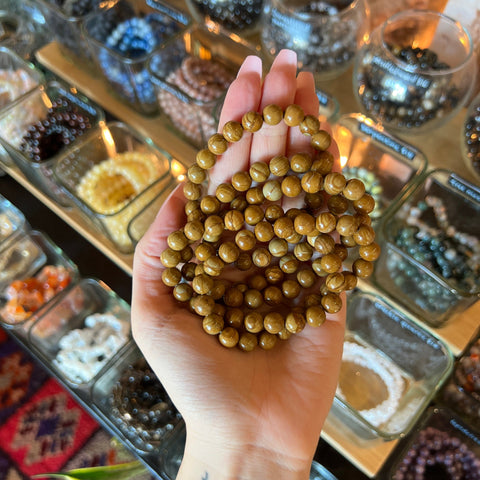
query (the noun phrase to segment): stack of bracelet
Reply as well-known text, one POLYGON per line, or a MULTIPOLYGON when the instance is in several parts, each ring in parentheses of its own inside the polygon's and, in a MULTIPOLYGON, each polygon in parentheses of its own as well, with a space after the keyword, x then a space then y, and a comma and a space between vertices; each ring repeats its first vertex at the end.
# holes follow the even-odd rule
POLYGON ((239 346, 243 351, 252 351, 258 343, 264 349, 272 349, 278 338, 285 339, 303 330, 306 324, 319 327, 325 320, 326 313, 337 313, 342 307, 340 292, 355 288, 358 277, 368 277, 380 252, 368 214, 374 209, 374 200, 365 190, 363 183, 357 179, 346 180, 343 174, 332 172, 333 156, 327 151, 331 142, 331 136, 321 128, 317 117, 305 114, 299 105, 290 105, 284 111, 276 105, 265 106, 263 113, 247 112, 241 122, 228 121, 221 131, 208 139, 208 147, 199 151, 194 165, 190 167, 183 191, 188 202, 185 207, 187 222, 183 229, 171 233, 167 239, 168 247, 161 255, 161 261, 166 268, 162 274, 163 283, 173 288, 173 296, 203 318, 203 328, 208 334, 217 335, 221 344, 227 347, 239 346), (230 182, 219 184, 214 195, 202 195, 202 184, 207 181, 207 170, 214 166, 217 157, 227 150, 229 142, 238 142, 242 137, 244 129, 254 134, 264 124, 275 125, 283 120, 288 127, 299 127, 300 131, 311 139, 311 146, 318 152, 313 157, 306 153, 297 153, 288 158, 282 155, 275 156, 269 163, 257 162, 251 165, 249 172, 236 172, 230 182), (230 266, 252 273, 243 282, 231 283, 225 279, 230 266), (278 203, 284 196, 289 198, 304 197, 304 208, 291 208, 286 213, 278 203), (352 271, 342 271, 342 263, 348 256, 348 249, 359 245, 359 257, 353 262, 352 271), (320 276, 325 280, 322 286, 315 287, 320 276), (325 201, 328 211, 321 211, 325 201), (337 244, 333 234, 340 236, 337 244), (346 213, 352 205, 351 214, 346 213))

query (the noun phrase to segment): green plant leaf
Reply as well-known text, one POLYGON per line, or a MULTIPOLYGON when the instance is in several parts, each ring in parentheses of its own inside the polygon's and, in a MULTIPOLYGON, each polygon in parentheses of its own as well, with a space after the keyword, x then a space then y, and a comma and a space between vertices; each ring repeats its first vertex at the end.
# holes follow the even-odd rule
POLYGON ((144 472, 145 468, 141 462, 137 460, 132 462, 107 466, 91 467, 71 470, 66 472, 58 472, 34 475, 32 478, 49 478, 67 480, 127 480, 131 478, 135 475, 144 472))

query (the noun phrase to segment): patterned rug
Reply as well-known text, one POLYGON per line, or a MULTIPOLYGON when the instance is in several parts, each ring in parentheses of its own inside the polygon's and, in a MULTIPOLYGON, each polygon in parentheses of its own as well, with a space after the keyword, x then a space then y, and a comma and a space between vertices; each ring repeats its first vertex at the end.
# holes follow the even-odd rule
MULTIPOLYGON (((0 328, 0 480, 29 480, 31 475, 83 467, 114 464, 133 460, 133 456, 119 445, 72 397, 64 388, 45 372, 38 363, 0 328)), ((146 480, 152 477, 148 474, 138 476, 138 480, 146 480)))

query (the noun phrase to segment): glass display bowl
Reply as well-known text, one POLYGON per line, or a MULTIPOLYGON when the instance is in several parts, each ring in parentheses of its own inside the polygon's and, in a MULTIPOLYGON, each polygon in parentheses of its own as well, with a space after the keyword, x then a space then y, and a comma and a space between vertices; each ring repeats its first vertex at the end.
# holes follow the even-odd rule
POLYGON ((471 92, 476 69, 472 40, 468 32, 456 21, 438 12, 419 10, 406 10, 391 17, 373 31, 368 41, 359 51, 355 61, 354 76, 354 92, 363 111, 389 129, 416 135, 434 129, 450 120, 464 104, 471 92))
POLYGON ((461 144, 463 156, 468 168, 473 175, 477 182, 480 182, 480 93, 471 102, 466 113, 461 134, 461 144))
MULTIPOLYGON (((24 231, 26 226, 26 219, 22 212, 9 201, 0 194, 0 251, 4 250, 6 246, 10 244, 16 237, 19 233, 24 231)), ((4 270, 1 267, 0 270, 4 270)))
POLYGON ((34 27, 23 16, 11 11, 0 10, 0 46, 9 48, 23 58, 28 58, 34 45, 34 27))
POLYGON ((311 2, 307 0, 271 0, 265 5, 262 23, 261 38, 263 49, 274 57, 280 50, 287 48, 296 51, 299 69, 313 72, 316 79, 320 81, 333 79, 345 72, 352 63, 358 49, 363 43, 368 34, 369 26, 369 9, 365 0, 330 0, 323 2, 311 2))

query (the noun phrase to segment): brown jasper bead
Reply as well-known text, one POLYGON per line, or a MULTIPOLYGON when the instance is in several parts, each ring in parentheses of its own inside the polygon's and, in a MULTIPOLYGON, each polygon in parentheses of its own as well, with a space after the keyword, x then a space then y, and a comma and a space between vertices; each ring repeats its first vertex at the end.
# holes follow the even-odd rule
POLYGON ((219 200, 215 197, 211 195, 205 195, 201 200, 200 204, 200 208, 202 212, 208 215, 217 214, 220 210, 220 204, 219 200))
POLYGON ((354 178, 347 181, 345 188, 343 190, 343 195, 348 199, 352 201, 359 200, 365 193, 365 186, 363 182, 358 179, 354 178))
POLYGON ((192 298, 193 294, 193 290, 191 286, 189 284, 185 283, 179 283, 174 287, 173 294, 174 298, 178 301, 182 302, 186 302, 190 300, 192 298))
POLYGON ((349 236, 354 234, 357 230, 358 225, 356 219, 351 215, 342 215, 337 221, 336 229, 339 234, 345 236, 349 236))
POLYGON ((282 199, 282 194, 281 185, 279 181, 275 180, 270 180, 265 183, 262 190, 264 197, 268 200, 273 202, 282 199))
POLYGON ((221 237, 221 233, 220 235, 213 234, 209 232, 205 232, 203 236, 202 241, 215 244, 220 241, 221 237))
POLYGON ((292 335, 292 333, 290 332, 285 328, 277 334, 278 335, 276 336, 282 340, 288 340, 292 335))
POLYGON ((277 284, 283 281, 284 277, 284 274, 280 267, 276 266, 272 266, 267 268, 264 273, 266 279, 269 284, 277 284))
POLYGON ((208 140, 207 144, 208 148, 213 154, 218 155, 224 154, 228 147, 228 143, 226 139, 224 138, 222 134, 216 133, 211 136, 208 140))
POLYGON ((334 273, 338 271, 341 267, 342 266, 342 262, 341 258, 337 255, 333 253, 331 253, 324 255, 321 259, 321 266, 324 271, 328 273, 334 273))
POLYGON ((290 127, 294 127, 299 126, 302 121, 304 120, 305 116, 303 109, 298 105, 293 104, 286 107, 285 111, 283 116, 285 124, 290 127))
POLYGON ((190 181, 196 184, 200 184, 204 182, 206 179, 206 171, 202 168, 196 164, 192 164, 189 168, 187 172, 187 176, 190 181))
POLYGON ((329 292, 323 296, 321 302, 323 307, 327 313, 333 314, 339 312, 342 307, 342 301, 340 296, 335 293, 329 292))
POLYGON ((285 328, 289 331, 294 334, 301 332, 305 328, 306 322, 305 317, 302 313, 298 312, 292 312, 287 315, 285 322, 285 328))
POLYGON ((174 268, 166 268, 162 273, 162 279, 164 284, 168 286, 173 287, 177 285, 181 280, 182 276, 181 277, 181 273, 177 268, 173 267, 174 268))
POLYGON ((297 233, 298 232, 293 232, 291 236, 286 237, 287 242, 292 245, 300 243, 302 241, 303 237, 302 235, 297 233))
POLYGON ((246 271, 250 269, 253 265, 252 258, 251 260, 251 255, 245 252, 241 252, 239 256, 239 257, 235 263, 236 268, 241 271, 246 271))
POLYGON ((381 247, 377 243, 373 242, 371 244, 365 245, 360 246, 359 251, 359 253, 360 257, 367 261, 372 262, 378 259, 380 255, 381 251, 381 247))
POLYGON ((261 221, 255 225, 254 232, 256 239, 260 242, 268 242, 274 237, 274 233, 272 225, 266 221, 261 221))
POLYGON ((352 272, 344 271, 346 272, 342 272, 344 276, 345 280, 345 290, 352 290, 357 286, 358 280, 357 282, 357 278, 352 272))
POLYGON ((201 295, 209 294, 214 284, 214 280, 209 276, 205 274, 202 274, 195 277, 192 282, 192 286, 195 292, 201 295))
POLYGON ((270 169, 268 164, 264 162, 254 162, 250 167, 249 172, 250 176, 253 180, 257 182, 262 183, 267 180, 270 174, 270 169))
POLYGON ((322 207, 324 203, 324 198, 322 194, 323 193, 317 192, 319 193, 306 193, 305 196, 305 203, 310 209, 315 210, 316 210, 322 207))
POLYGON ((342 196, 338 195, 333 195, 328 198, 327 202, 327 206, 330 212, 336 215, 341 215, 345 213, 348 209, 348 200, 342 196))
POLYGON ((254 233, 248 230, 243 229, 238 232, 235 237, 235 242, 238 247, 243 251, 248 251, 254 248, 256 244, 256 239, 254 233))
POLYGON ((184 182, 183 187, 183 193, 186 199, 191 200, 196 200, 200 198, 202 193, 202 189, 201 185, 196 184, 188 180, 184 182))
POLYGON ((222 272, 225 266, 225 263, 218 257, 212 255, 212 256, 207 259, 203 264, 204 270, 207 275, 214 276, 219 276, 222 272))
POLYGON ((181 255, 179 251, 174 250, 170 248, 167 248, 161 253, 160 258, 162 265, 168 268, 172 268, 177 266, 180 263, 181 259, 181 255))
POLYGON ((238 288, 234 287, 231 287, 226 289, 226 291, 224 295, 224 302, 227 306, 234 307, 241 307, 243 304, 243 294, 238 288))
POLYGON ((212 313, 216 314, 223 318, 225 317, 226 312, 226 308, 224 305, 217 303, 216 302, 212 313))
POLYGON ((188 222, 193 221, 199 221, 203 222, 206 217, 200 209, 196 209, 198 210, 195 210, 187 216, 187 220, 188 222))
POLYGON ((328 194, 332 195, 336 195, 341 194, 346 184, 346 180, 343 174, 336 172, 331 172, 325 176, 324 181, 324 189, 328 194))
POLYGON ((225 316, 225 320, 229 326, 231 326, 237 329, 239 329, 243 326, 244 320, 244 314, 242 309, 240 308, 229 308, 231 309, 227 309, 225 316))
POLYGON ((318 305, 308 307, 305 313, 306 322, 313 327, 317 327, 322 326, 326 319, 326 315, 324 309, 318 305))
POLYGON ((265 277, 260 274, 256 274, 254 275, 248 279, 248 285, 251 289, 255 289, 260 291, 267 287, 267 283, 265 277))
POLYGON ((235 198, 237 194, 235 190, 231 184, 225 183, 221 183, 216 189, 215 197, 222 203, 229 203, 235 198))
POLYGON ((248 190, 247 191, 245 195, 246 200, 249 204, 258 205, 262 204, 264 202, 265 198, 263 194, 262 188, 257 186, 258 187, 253 187, 248 190))
POLYGON ((197 264, 188 262, 183 265, 181 269, 182 276, 185 280, 190 281, 192 281, 195 276, 195 271, 197 264))
POLYGON ((234 285, 237 287, 242 293, 245 293, 249 288, 247 284, 245 283, 238 283, 234 285))
POLYGON ((314 194, 319 192, 322 190, 323 182, 323 178, 321 174, 313 171, 309 171, 302 177, 301 184, 303 190, 308 193, 314 194))
POLYGON ((335 244, 335 242, 333 238, 328 234, 324 234, 322 233, 316 238, 315 243, 315 250, 319 252, 320 254, 325 255, 326 255, 332 252, 334 248, 335 244))
POLYGON ((318 230, 316 229, 315 228, 313 235, 309 235, 307 236, 307 240, 308 244, 314 247, 316 239, 320 234, 318 230))
POLYGON ((327 275, 327 273, 322 269, 321 264, 321 259, 319 258, 314 259, 311 264, 312 270, 316 275, 322 277, 327 275))
POLYGON ((276 312, 271 312, 266 314, 264 318, 263 323, 264 329, 268 332, 272 334, 277 334, 285 328, 285 322, 283 317, 280 313, 276 312))
POLYGON ((273 226, 275 234, 280 238, 286 238, 290 236, 295 232, 294 227, 294 222, 288 217, 284 216, 275 221, 273 226))
POLYGON ((224 217, 224 225, 226 230, 233 231, 239 231, 243 227, 244 223, 244 217, 243 213, 237 210, 229 210, 224 217))
POLYGON ((305 297, 304 305, 307 309, 313 306, 321 305, 321 303, 322 295, 321 295, 317 293, 313 293, 308 295, 305 297))
POLYGON ((184 210, 187 216, 194 212, 200 210, 200 202, 197 200, 190 200, 186 202, 184 210))
POLYGON ((353 206, 356 211, 360 213, 368 214, 372 212, 374 210, 375 206, 375 201, 372 196, 368 194, 364 194, 362 197, 354 201, 353 202, 353 206))
POLYGON ((182 263, 185 263, 190 261, 193 257, 193 251, 191 247, 189 246, 187 246, 180 252, 182 260, 182 263))
POLYGON ((275 237, 269 242, 268 249, 272 256, 277 257, 281 257, 285 255, 288 251, 288 242, 284 239, 280 239, 282 238, 275 237))
POLYGON ((222 317, 217 314, 213 313, 204 317, 202 325, 203 325, 203 329, 207 334, 212 335, 217 335, 223 330, 224 326, 224 321, 222 317))
POLYGON ((236 244, 232 241, 228 241, 221 244, 218 249, 218 255, 224 262, 228 264, 236 262, 239 256, 240 251, 236 244))
POLYGON ((266 350, 270 350, 274 348, 277 341, 277 336, 269 333, 265 331, 264 331, 259 335, 258 342, 259 346, 263 349, 266 350))
POLYGON ((223 346, 228 348, 232 348, 236 346, 239 340, 239 334, 237 330, 235 328, 231 327, 226 327, 218 336, 218 338, 220 342, 223 346))
POLYGON ((282 284, 282 292, 285 297, 291 299, 295 298, 300 294, 301 288, 298 282, 295 280, 287 279, 289 280, 285 280, 282 284))
POLYGON ((214 279, 214 283, 212 288, 210 292, 210 296, 215 300, 218 300, 222 298, 226 290, 226 285, 224 281, 218 279, 214 279))
POLYGON ((283 118, 283 111, 278 105, 272 104, 264 107, 262 114, 263 114, 263 119, 266 124, 271 125, 277 125, 283 118))
POLYGON ((197 165, 203 169, 208 170, 214 166, 216 162, 216 155, 210 151, 211 150, 205 148, 199 151, 198 152, 196 156, 196 161, 197 165))
POLYGON ((312 246, 305 242, 302 242, 295 245, 294 250, 294 254, 297 259, 301 262, 305 262, 309 261, 312 257, 314 250, 312 246))
POLYGON ((324 176, 330 173, 333 167, 334 161, 334 157, 331 152, 325 151, 320 152, 316 155, 312 165, 311 170, 315 171, 319 173, 324 176))
POLYGON ((258 267, 263 268, 268 266, 271 262, 272 257, 270 253, 267 248, 263 247, 262 247, 255 249, 252 254, 252 260, 254 264, 258 267))
POLYGON ((309 154, 304 152, 305 153, 299 153, 293 154, 290 160, 290 168, 293 172, 300 173, 304 173, 311 169, 312 162, 312 158, 309 154))
POLYGON ((258 341, 256 335, 253 334, 248 332, 244 332, 239 335, 241 336, 240 337, 238 343, 238 347, 242 350, 246 352, 250 352, 254 350, 257 346, 258 345, 258 341))
POLYGON ((283 209, 278 205, 270 205, 266 208, 265 212, 265 216, 266 220, 272 223, 273 223, 284 215, 283 209))
POLYGON ((295 231, 301 235, 308 235, 316 229, 316 218, 311 215, 307 213, 301 213, 295 217, 294 223, 294 227, 295 231))
POLYGON ((361 225, 358 229, 353 235, 355 240, 358 245, 365 246, 370 245, 375 239, 375 233, 374 229, 370 226, 366 225, 361 225))
POLYGON ((200 262, 204 262, 213 255, 215 255, 215 248, 211 245, 207 243, 200 243, 195 249, 195 256, 200 262))
POLYGON ((238 122, 234 121, 229 121, 223 126, 222 133, 224 138, 229 142, 233 143, 238 141, 242 138, 243 134, 243 129, 242 125, 238 122))
POLYGON ((262 208, 258 205, 250 205, 245 209, 244 214, 245 222, 249 225, 255 225, 262 221, 264 217, 264 212, 262 208))
POLYGON ((342 262, 347 259, 348 255, 348 249, 343 245, 339 244, 335 244, 333 251, 333 252, 341 258, 342 262))
POLYGON ((309 288, 313 286, 317 280, 317 277, 315 273, 310 269, 302 270, 298 272, 297 273, 297 280, 300 285, 304 288, 309 288))
POLYGON ((256 312, 250 312, 245 315, 244 322, 244 326, 247 331, 253 333, 258 333, 263 330, 263 317, 260 313, 256 312))
POLYGON ((244 197, 243 196, 239 196, 235 198, 230 202, 230 208, 233 210, 237 210, 241 212, 242 212, 248 207, 248 203, 244 197))
POLYGON ((195 266, 194 277, 205 273, 203 264, 195 264, 195 266))
POLYGON ((263 120, 262 116, 258 113, 253 111, 250 111, 243 115, 242 120, 242 125, 244 129, 248 131, 253 133, 257 131, 261 128, 263 124, 263 120))
POLYGON ((299 126, 299 130, 305 135, 307 135, 311 136, 318 132, 320 128, 320 123, 317 117, 316 117, 312 115, 306 115, 303 120, 300 124, 299 126))
POLYGON ((207 295, 200 295, 202 296, 192 297, 192 306, 195 312, 199 315, 204 317, 213 313, 214 305, 215 307, 215 302, 211 296, 207 295))
POLYGON ((252 309, 256 309, 260 307, 263 303, 263 297, 262 293, 258 290, 254 289, 248 289, 244 294, 244 302, 247 307, 252 309))
POLYGON ((298 268, 299 262, 297 258, 292 254, 287 254, 280 258, 279 262, 279 266, 282 271, 287 274, 291 274, 296 272, 298 268))
POLYGON ((301 181, 297 176, 286 176, 281 183, 281 189, 284 196, 292 198, 296 197, 302 192, 301 181))
POLYGON ((187 245, 188 247, 189 242, 183 231, 179 230, 178 231, 172 232, 167 238, 167 243, 168 245, 172 250, 179 251, 183 250, 187 245))
POLYGON ((371 275, 373 271, 373 263, 365 260, 362 258, 357 258, 353 263, 352 267, 352 271, 357 277, 361 278, 365 278, 371 275))
POLYGON ((244 192, 248 190, 251 186, 252 181, 250 176, 248 172, 241 171, 243 172, 238 172, 233 175, 231 181, 232 185, 237 191, 244 192))
POLYGON ((297 208, 294 207, 287 210, 285 213, 286 216, 294 221, 296 217, 302 213, 305 213, 305 210, 304 210, 297 208))
POLYGON ((341 242, 345 247, 350 248, 356 247, 357 245, 353 236, 354 235, 350 236, 341 236, 340 239, 341 242))
POLYGON ((189 240, 193 242, 197 241, 201 239, 204 233, 204 226, 202 222, 200 221, 192 221, 186 223, 184 229, 184 233, 185 235, 188 239, 189 240))
POLYGON ((319 130, 316 134, 312 135, 311 140, 311 146, 315 149, 320 151, 324 151, 328 149, 330 147, 331 143, 332 140, 330 135, 327 131, 323 130, 319 130))
POLYGON ((325 284, 328 290, 335 293, 339 293, 345 290, 346 285, 344 273, 340 272, 335 273, 331 273, 327 276, 325 280, 325 284))
POLYGON ((316 227, 318 231, 325 234, 330 233, 335 230, 337 222, 336 217, 332 213, 328 212, 322 212, 317 216, 316 223, 316 227))
POLYGON ((212 215, 207 217, 204 223, 205 233, 211 236, 218 236, 222 234, 224 230, 224 221, 220 216, 216 215, 212 215))
POLYGON ((358 226, 359 225, 369 225, 369 227, 372 223, 372 220, 368 214, 364 213, 358 213, 358 212, 354 214, 355 219, 356 218, 358 226))

